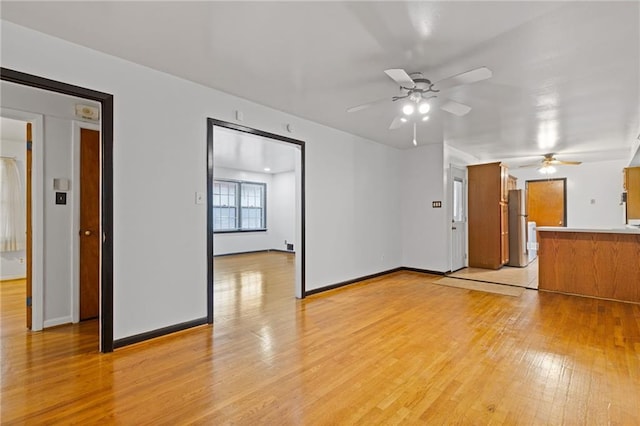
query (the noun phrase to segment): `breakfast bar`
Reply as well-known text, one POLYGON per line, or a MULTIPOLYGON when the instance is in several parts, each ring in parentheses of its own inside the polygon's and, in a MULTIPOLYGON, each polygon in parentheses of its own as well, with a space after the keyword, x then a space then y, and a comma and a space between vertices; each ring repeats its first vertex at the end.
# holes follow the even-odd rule
POLYGON ((631 228, 611 229, 587 229, 556 227, 538 227, 539 290, 543 290, 629 302, 640 303, 640 230, 631 228))

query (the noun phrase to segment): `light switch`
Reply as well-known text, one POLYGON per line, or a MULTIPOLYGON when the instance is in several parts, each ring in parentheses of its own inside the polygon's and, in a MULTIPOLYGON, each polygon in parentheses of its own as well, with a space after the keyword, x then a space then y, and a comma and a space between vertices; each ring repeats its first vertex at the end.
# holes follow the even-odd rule
POLYGON ((55 197, 55 204, 60 205, 66 205, 67 202, 66 197, 67 194, 64 192, 56 192, 55 197))
POLYGON ((204 204, 205 202, 205 194, 202 192, 196 192, 195 195, 195 203, 198 205, 204 204))

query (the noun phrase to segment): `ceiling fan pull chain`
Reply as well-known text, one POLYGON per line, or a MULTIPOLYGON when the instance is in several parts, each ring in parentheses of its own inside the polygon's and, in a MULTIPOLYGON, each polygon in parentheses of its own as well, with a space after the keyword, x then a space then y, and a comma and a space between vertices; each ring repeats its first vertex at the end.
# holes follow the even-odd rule
POLYGON ((417 138, 416 140, 417 127, 415 121, 413 124, 413 142, 414 146, 417 146, 417 138))

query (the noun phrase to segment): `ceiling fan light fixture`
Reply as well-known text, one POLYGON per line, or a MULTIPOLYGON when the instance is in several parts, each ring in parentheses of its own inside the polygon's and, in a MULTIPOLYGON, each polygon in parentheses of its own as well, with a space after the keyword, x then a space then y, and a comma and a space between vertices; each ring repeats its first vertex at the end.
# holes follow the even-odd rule
POLYGON ((414 113, 415 109, 413 105, 411 104, 405 104, 402 109, 402 112, 406 115, 411 115, 414 113))
POLYGON ((545 165, 538 169, 541 174, 548 175, 553 174, 556 172, 556 168, 554 166, 550 165, 545 165))
POLYGON ((419 104, 418 109, 419 113, 422 114, 426 114, 428 113, 430 109, 430 105, 426 102, 423 102, 419 104))

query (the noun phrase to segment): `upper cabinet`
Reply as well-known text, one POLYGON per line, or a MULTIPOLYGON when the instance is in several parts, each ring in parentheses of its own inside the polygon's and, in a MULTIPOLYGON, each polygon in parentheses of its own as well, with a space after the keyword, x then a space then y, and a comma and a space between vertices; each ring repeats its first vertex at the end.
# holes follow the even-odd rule
POLYGON ((630 220, 636 221, 640 220, 640 167, 630 167, 624 169, 624 189, 627 194, 626 212, 628 224, 630 220))
POLYGON ((509 176, 507 167, 498 162, 485 164, 468 166, 468 225, 469 247, 469 266, 482 268, 497 269, 508 262, 508 243, 509 239, 508 230, 508 204, 509 176))

